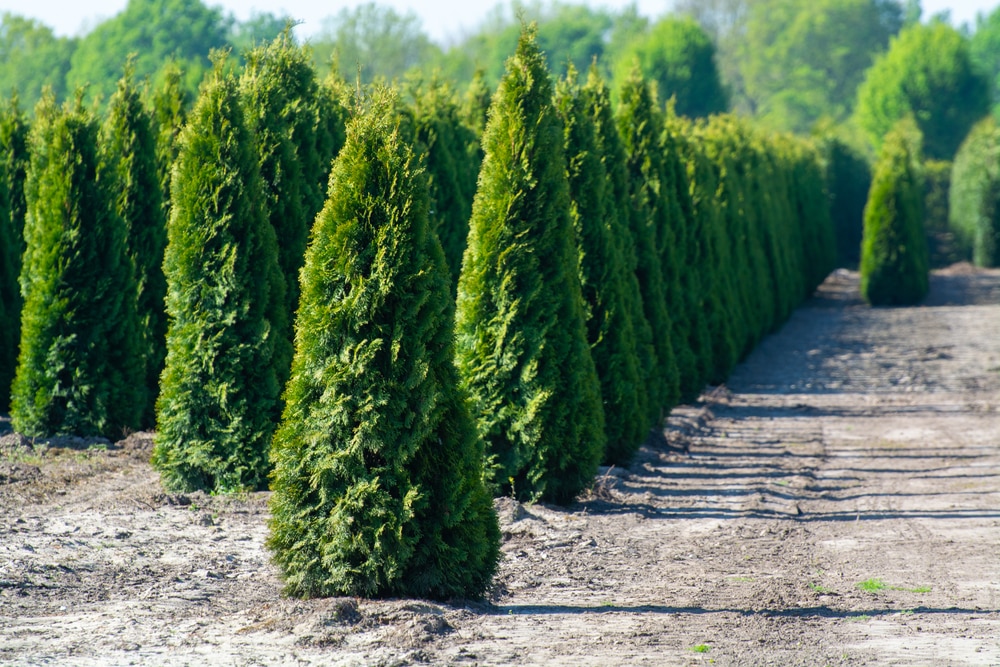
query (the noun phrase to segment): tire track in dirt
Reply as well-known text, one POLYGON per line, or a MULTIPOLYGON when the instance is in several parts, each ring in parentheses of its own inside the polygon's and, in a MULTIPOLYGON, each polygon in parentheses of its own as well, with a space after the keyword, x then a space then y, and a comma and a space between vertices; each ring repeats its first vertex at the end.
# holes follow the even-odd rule
POLYGON ((558 665, 995 665, 1000 664, 1000 278, 1000 272, 955 267, 934 274, 928 303, 918 308, 870 309, 857 299, 857 274, 838 272, 734 372, 728 384, 673 412, 662 443, 643 447, 632 467, 603 471, 590 495, 568 509, 497 500, 504 535, 503 558, 491 602, 442 604, 408 600, 287 600, 265 550, 267 493, 234 498, 163 494, 148 463, 148 436, 89 451, 84 444, 31 449, 9 434, 0 444, 0 664, 284 665, 535 664, 558 665))

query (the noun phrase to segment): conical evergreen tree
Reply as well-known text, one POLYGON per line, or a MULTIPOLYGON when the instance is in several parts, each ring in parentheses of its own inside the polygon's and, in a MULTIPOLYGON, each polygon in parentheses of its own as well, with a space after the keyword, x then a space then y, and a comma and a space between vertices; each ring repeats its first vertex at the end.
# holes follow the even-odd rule
POLYGON ((113 195, 99 171, 97 122, 82 109, 79 96, 75 105, 60 110, 49 91, 37 105, 31 137, 31 160, 26 185, 27 214, 24 235, 26 246, 20 281, 24 301, 19 363, 12 393, 12 420, 17 431, 32 436, 70 435, 120 437, 125 429, 137 429, 145 402, 133 269, 126 253, 124 224, 114 210, 113 195))
POLYGON ((190 118, 180 137, 180 152, 175 167, 171 190, 172 201, 164 264, 167 283, 167 355, 157 403, 157 432, 153 460, 167 487, 180 490, 204 489, 222 492, 264 488, 269 467, 267 452, 279 410, 279 390, 274 369, 275 317, 283 317, 285 308, 283 278, 278 267, 276 242, 262 203, 262 185, 251 138, 245 124, 235 79, 223 72, 223 59, 216 55, 216 67, 203 84, 190 118))
POLYGON ((885 138, 875 167, 865 215, 860 268, 860 286, 862 297, 872 305, 906 305, 918 303, 926 295, 929 285, 929 262, 922 217, 923 187, 919 170, 919 132, 911 119, 903 119, 885 138))
POLYGON ((11 386, 17 363, 20 334, 20 317, 22 302, 18 280, 24 248, 23 232, 25 213, 24 182, 29 161, 28 144, 28 124, 24 114, 19 107, 16 93, 0 109, 0 204, 0 310, 0 410, 8 410, 11 386))
POLYGON ((588 93, 577 84, 575 71, 571 65, 569 74, 556 88, 556 105, 564 126, 565 150, 571 201, 571 216, 576 236, 581 286, 586 307, 587 335, 601 387, 605 418, 606 449, 604 460, 616 464, 627 464, 646 434, 646 405, 640 398, 645 390, 638 364, 635 334, 625 295, 625 272, 619 246, 613 239, 608 206, 606 189, 607 175, 597 144, 588 93))
POLYGON ((166 314, 164 304, 166 285, 162 267, 166 233, 152 120, 142 104, 139 92, 132 81, 132 65, 130 61, 109 104, 108 115, 100 136, 102 168, 110 178, 116 212, 125 224, 127 253, 135 271, 140 338, 145 377, 146 404, 143 408, 142 427, 151 428, 155 421, 155 401, 165 357, 166 314))
POLYGON ((652 330, 654 348, 659 365, 656 369, 655 384, 651 399, 660 417, 679 402, 681 372, 675 349, 685 360, 685 367, 693 365, 689 352, 675 340, 675 332, 673 305, 679 300, 673 295, 677 287, 666 284, 665 278, 670 276, 670 268, 664 266, 665 250, 672 247, 665 203, 661 193, 665 187, 659 150, 660 128, 654 103, 647 85, 636 68, 622 86, 617 117, 618 126, 625 150, 629 189, 629 220, 637 258, 636 274, 639 282, 645 313, 652 330))
POLYGON ((485 441, 495 480, 517 497, 568 503, 591 481, 604 448, 604 428, 599 385, 586 340, 582 297, 578 275, 560 123, 552 105, 552 86, 532 26, 522 33, 515 55, 510 58, 491 108, 483 142, 485 153, 471 219, 469 241, 459 282, 457 314, 458 366, 472 398, 479 431, 485 441))
POLYGON ((296 324, 296 351, 283 420, 271 448, 274 465, 270 547, 284 575, 288 593, 299 596, 336 595, 450 597, 479 597, 490 583, 499 555, 499 528, 482 476, 483 450, 458 382, 452 338, 453 306, 443 254, 428 221, 428 185, 411 148, 403 142, 388 91, 377 91, 349 125, 346 144, 335 162, 327 204, 315 222, 303 274, 301 306, 296 324))
POLYGON ((274 361, 279 386, 283 386, 288 377, 292 353, 292 321, 298 305, 299 271, 303 263, 309 227, 318 209, 313 184, 304 176, 303 167, 319 170, 316 152, 316 109, 317 82, 307 54, 292 42, 288 29, 271 42, 255 48, 246 54, 247 63, 240 80, 241 95, 248 129, 253 139, 264 190, 262 194, 268 219, 274 230, 278 246, 278 258, 285 284, 285 317, 271 322, 275 342, 274 361))
POLYGON ((623 302, 632 324, 635 341, 636 357, 643 389, 635 395, 641 411, 644 430, 660 418, 660 405, 651 399, 662 392, 663 380, 658 371, 659 366, 653 344, 653 333, 643 308, 643 298, 636 272, 638 263, 635 243, 630 226, 629 186, 625 152, 612 109, 610 90, 598 72, 594 62, 589 69, 584 98, 594 125, 596 150, 602 162, 607 178, 605 189, 605 210, 603 216, 610 230, 611 241, 617 246, 617 253, 621 259, 623 272, 623 302))
POLYGON ((155 149, 164 220, 169 220, 170 214, 172 169, 179 151, 179 135, 185 123, 191 101, 183 83, 183 72, 176 60, 171 60, 164 68, 162 85, 153 93, 151 103, 157 144, 155 149))
POLYGON ((492 92, 486 83, 484 70, 479 67, 475 72, 463 99, 462 114, 465 124, 477 134, 480 138, 484 133, 488 118, 488 113, 492 98, 492 92))

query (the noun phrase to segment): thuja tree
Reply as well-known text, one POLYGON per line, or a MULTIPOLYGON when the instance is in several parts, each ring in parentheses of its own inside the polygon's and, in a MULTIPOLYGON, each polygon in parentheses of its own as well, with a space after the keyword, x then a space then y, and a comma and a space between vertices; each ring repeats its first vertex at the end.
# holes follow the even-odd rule
POLYGON ((493 477, 504 491, 523 499, 541 499, 558 503, 569 503, 591 480, 604 450, 604 424, 599 385, 587 342, 572 223, 561 126, 552 103, 552 85, 532 27, 522 32, 515 55, 510 58, 493 102, 483 140, 485 154, 470 223, 469 241, 459 282, 456 319, 457 361, 464 383, 472 397, 478 429, 485 442, 493 477))
POLYGON ((584 92, 577 83, 573 67, 556 88, 556 105, 563 124, 567 170, 571 201, 570 213, 576 237, 581 287, 586 306, 587 336, 600 384, 605 416, 606 451, 604 460, 618 464, 627 463, 646 434, 646 407, 639 398, 645 390, 639 370, 633 324, 625 299, 625 271, 619 245, 613 239, 613 230, 609 223, 606 186, 607 174, 598 148, 588 102, 589 92, 584 92))
POLYGON ((595 62, 590 68, 584 90, 583 100, 594 127, 595 151, 601 160, 606 176, 603 218, 610 232, 610 241, 617 246, 616 251, 620 258, 623 272, 622 295, 622 306, 628 314, 635 340, 636 359, 640 376, 641 388, 635 395, 646 427, 652 424, 659 418, 660 404, 650 399, 662 392, 663 380, 658 371, 658 362, 653 344, 652 330, 643 308, 643 298, 636 272, 638 263, 635 243, 630 227, 629 185, 625 151, 612 110, 610 90, 600 75, 595 62))
POLYGON ((949 214, 951 227, 965 248, 971 248, 973 261, 980 266, 1000 266, 1000 131, 994 118, 990 117, 975 125, 957 153, 952 167, 949 214))
POLYGON ((457 282, 468 234, 468 226, 476 185, 478 162, 469 147, 477 142, 474 132, 462 122, 459 107, 449 86, 432 79, 429 83, 415 86, 413 92, 413 121, 415 137, 425 156, 425 164, 430 183, 431 207, 431 222, 442 244, 453 285, 457 282))
POLYGON ((164 266, 167 282, 167 355, 157 403, 157 426, 153 462, 168 488, 182 490, 203 489, 222 492, 265 488, 269 466, 266 454, 278 415, 279 388, 275 375, 276 317, 284 317, 285 300, 273 228, 267 221, 261 196, 263 190, 252 140, 246 128, 235 79, 222 71, 222 60, 216 56, 216 67, 204 83, 180 140, 180 152, 174 169, 164 266))
POLYGON ((164 66, 162 83, 153 93, 150 100, 154 121, 154 130, 156 134, 156 146, 155 150, 162 204, 164 211, 164 220, 169 217, 171 177, 172 168, 179 151, 178 137, 184 125, 191 101, 184 83, 184 73, 177 61, 172 59, 164 66))
POLYGON ((904 305, 917 303, 927 294, 929 283, 928 257, 922 217, 923 191, 919 169, 919 132, 912 120, 904 119, 885 137, 875 168, 865 214, 860 266, 860 287, 863 298, 873 305, 904 305))
POLYGON ((262 198, 267 216, 277 240, 279 265, 285 281, 285 317, 271 323, 275 342, 274 364, 279 385, 284 386, 290 368, 292 349, 292 319, 298 304, 299 271, 303 263, 309 227, 316 212, 311 202, 312 188, 303 172, 304 161, 317 170, 315 155, 315 119, 299 120, 297 115, 315 107, 317 87, 313 70, 305 52, 293 44, 287 30, 272 42, 253 49, 246 54, 247 63, 240 80, 240 88, 246 122, 253 140, 263 187, 262 198), (303 137, 301 145, 295 142, 296 123, 302 123, 301 132, 312 135, 303 137))
POLYGON ((693 361, 687 347, 675 339, 675 314, 672 309, 677 304, 676 287, 668 285, 664 279, 669 273, 669 268, 665 268, 662 250, 671 247, 665 200, 660 197, 663 172, 659 151, 660 131, 656 109, 649 90, 635 67, 621 89, 617 118, 618 126, 625 150, 628 181, 629 220, 637 258, 636 274, 639 282, 645 313, 652 331, 654 349, 659 364, 655 371, 653 393, 649 394, 654 407, 661 413, 677 404, 680 398, 680 366, 690 367, 693 361), (684 360, 679 364, 678 355, 684 360))
POLYGON ((26 249, 19 282, 24 296, 19 363, 12 393, 12 422, 19 432, 32 436, 71 435, 119 437, 125 429, 137 429, 146 399, 140 348, 133 267, 126 253, 124 224, 116 212, 106 175, 99 176, 98 123, 77 102, 61 109, 49 93, 38 103, 30 139, 31 159, 26 182, 27 213, 24 234, 26 249))
POLYGON ((156 141, 150 116, 142 104, 139 91, 132 81, 132 65, 130 61, 109 103, 108 114, 100 136, 102 168, 109 177, 116 213, 124 221, 126 251, 135 271, 142 358, 145 369, 144 381, 147 400, 143 410, 142 425, 151 428, 155 422, 154 407, 165 354, 166 316, 164 308, 166 285, 162 267, 166 235, 165 223, 156 153, 156 141))
POLYGON ((0 304, 2 321, 0 333, 0 410, 6 410, 9 404, 10 390, 17 362, 17 353, 20 335, 20 315, 22 302, 18 282, 24 245, 23 232, 25 213, 24 183, 29 160, 28 145, 28 124, 25 116, 18 105, 18 98, 14 94, 0 110, 0 285, 0 304))
POLYGON ((269 545, 291 595, 413 596, 439 598, 480 597, 491 580, 499 555, 499 528, 483 478, 483 449, 458 381, 452 336, 453 302, 444 256, 428 220, 428 185, 412 149, 402 140, 388 91, 374 92, 349 125, 346 144, 334 164, 327 203, 316 220, 302 276, 302 298, 296 325, 296 350, 283 418, 272 445, 273 472, 269 545))
POLYGON ((842 139, 833 134, 821 139, 826 165, 825 173, 830 200, 830 210, 835 233, 838 266, 857 267, 863 226, 863 212, 871 182, 871 168, 865 156, 842 139))

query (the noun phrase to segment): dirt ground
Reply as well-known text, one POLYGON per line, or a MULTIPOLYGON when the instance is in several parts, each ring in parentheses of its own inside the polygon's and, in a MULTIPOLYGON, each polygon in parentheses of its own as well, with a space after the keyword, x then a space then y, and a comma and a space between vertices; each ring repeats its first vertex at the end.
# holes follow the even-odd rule
POLYGON ((0 665, 414 665, 1000 665, 1000 272, 957 266, 934 274, 930 299, 921 307, 871 309, 858 301, 856 273, 837 271, 779 332, 765 339, 725 385, 706 393, 697 404, 676 409, 661 445, 644 447, 631 468, 604 471, 587 497, 567 508, 497 501, 504 533, 503 561, 489 602, 444 604, 413 600, 286 600, 265 549, 267 494, 232 497, 165 494, 149 465, 150 436, 141 433, 116 444, 68 440, 34 444, 0 426, 0 665))

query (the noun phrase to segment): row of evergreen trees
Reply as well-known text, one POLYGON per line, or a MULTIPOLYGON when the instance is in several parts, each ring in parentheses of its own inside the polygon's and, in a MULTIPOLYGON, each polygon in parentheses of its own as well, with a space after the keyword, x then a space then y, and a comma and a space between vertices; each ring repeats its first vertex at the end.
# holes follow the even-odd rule
MULTIPOLYGON (((810 143, 766 134, 729 115, 694 124, 661 107, 636 68, 618 94, 618 107, 595 69, 553 84, 532 30, 527 29, 488 107, 480 84, 461 103, 441 82, 410 82, 408 102, 389 89, 354 90, 340 82, 318 82, 303 52, 284 37, 253 50, 242 73, 230 72, 220 56, 188 115, 178 87, 158 91, 153 111, 146 111, 127 70, 102 128, 78 102, 59 109, 49 97, 38 107, 28 143, 24 266, 20 270, 23 322, 12 402, 13 425, 24 434, 105 434, 156 424, 154 463, 169 488, 224 491, 273 488, 270 545, 294 595, 478 595, 488 585, 498 557, 499 534, 489 492, 566 504, 588 486, 600 461, 623 464, 672 407, 718 381, 832 269, 836 252, 820 156, 810 143)), ((4 164, 5 183, 16 181, 18 171, 4 164)))

